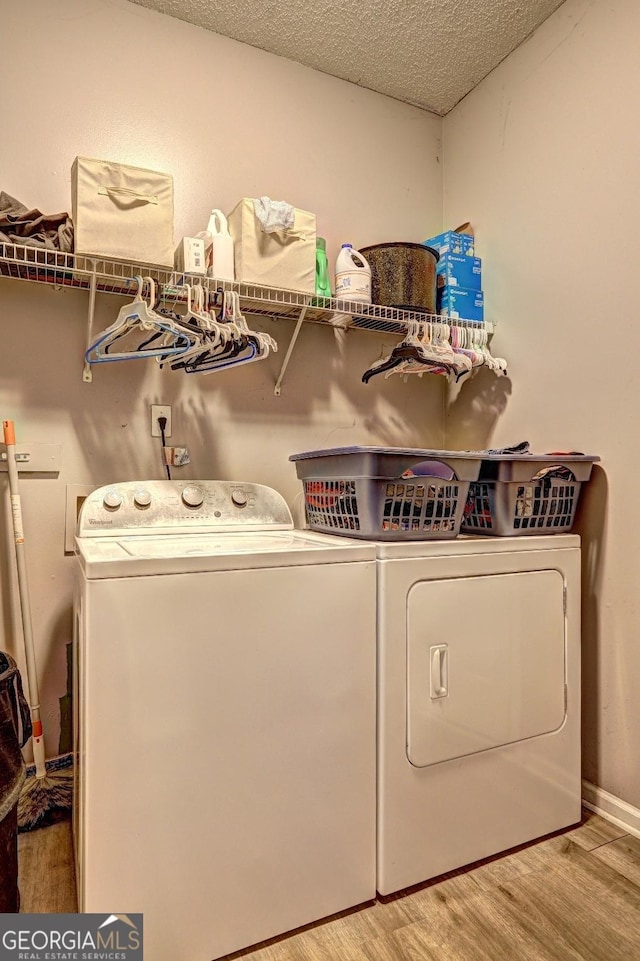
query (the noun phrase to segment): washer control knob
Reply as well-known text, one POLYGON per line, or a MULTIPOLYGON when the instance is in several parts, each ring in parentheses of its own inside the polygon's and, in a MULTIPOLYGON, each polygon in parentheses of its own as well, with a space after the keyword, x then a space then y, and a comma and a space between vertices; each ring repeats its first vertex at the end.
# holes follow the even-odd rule
POLYGON ((146 489, 137 489, 134 494, 134 502, 136 506, 140 508, 145 508, 150 506, 152 498, 150 491, 146 489))
POLYGON ((248 500, 247 496, 244 491, 238 489, 232 490, 231 497, 232 501, 236 506, 241 507, 246 506, 248 500))
POLYGON ((204 500, 204 493, 199 487, 193 486, 186 486, 182 492, 182 499, 185 505, 196 508, 201 506, 204 500))
POLYGON ((109 489, 105 494, 103 498, 103 503, 104 507, 110 510, 117 510, 122 504, 123 500, 121 495, 116 489, 109 489))

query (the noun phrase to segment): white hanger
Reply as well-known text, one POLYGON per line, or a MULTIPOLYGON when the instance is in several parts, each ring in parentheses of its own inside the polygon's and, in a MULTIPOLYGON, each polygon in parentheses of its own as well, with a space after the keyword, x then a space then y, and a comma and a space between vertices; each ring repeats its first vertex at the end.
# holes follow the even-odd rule
MULTIPOLYGON (((190 347, 190 341, 185 334, 177 330, 161 316, 156 313, 143 297, 144 282, 142 276, 136 276, 137 289, 134 300, 120 308, 116 321, 100 333, 85 353, 85 363, 103 363, 127 360, 143 359, 162 355, 173 356, 184 353, 190 347), (154 346, 137 348, 108 353, 109 346, 137 327, 145 331, 154 330, 166 336, 157 341, 153 337, 150 342, 154 346)), ((155 299, 155 282, 150 278, 145 278, 149 284, 151 304, 155 299)))

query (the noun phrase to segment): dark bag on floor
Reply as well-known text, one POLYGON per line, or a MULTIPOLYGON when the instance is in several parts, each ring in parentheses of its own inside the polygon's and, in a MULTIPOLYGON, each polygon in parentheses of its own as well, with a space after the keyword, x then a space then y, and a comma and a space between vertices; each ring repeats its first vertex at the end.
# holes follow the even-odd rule
POLYGON ((29 707, 23 693, 21 678, 16 663, 10 655, 0 651, 0 913, 16 913, 19 909, 17 848, 17 806, 26 771, 21 749, 32 733, 29 707))

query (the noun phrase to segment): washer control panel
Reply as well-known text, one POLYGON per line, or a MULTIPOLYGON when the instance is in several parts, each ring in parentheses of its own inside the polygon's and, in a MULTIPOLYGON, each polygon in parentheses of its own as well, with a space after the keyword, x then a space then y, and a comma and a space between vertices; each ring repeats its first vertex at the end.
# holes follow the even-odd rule
POLYGON ((158 532, 177 533, 189 530, 200 531, 231 531, 277 529, 288 529, 294 526, 287 504, 278 492, 266 486, 249 483, 218 481, 194 481, 184 482, 167 480, 118 483, 94 490, 83 503, 78 521, 77 533, 78 537, 120 534, 124 531, 144 533, 158 532))

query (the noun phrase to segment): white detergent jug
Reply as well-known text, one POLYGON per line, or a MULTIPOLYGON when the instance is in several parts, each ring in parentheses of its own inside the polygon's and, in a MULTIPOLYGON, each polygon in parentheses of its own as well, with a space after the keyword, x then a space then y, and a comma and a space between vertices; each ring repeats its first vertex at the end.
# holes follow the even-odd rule
POLYGON ((335 298, 353 301, 371 303, 371 270, 369 264, 361 253, 353 248, 351 244, 343 244, 336 262, 335 287, 335 298))
POLYGON ((218 209, 213 209, 208 224, 207 231, 202 234, 205 240, 205 247, 209 249, 207 256, 208 270, 208 276, 222 280, 235 280, 234 253, 234 243, 229 231, 225 215, 218 209))

